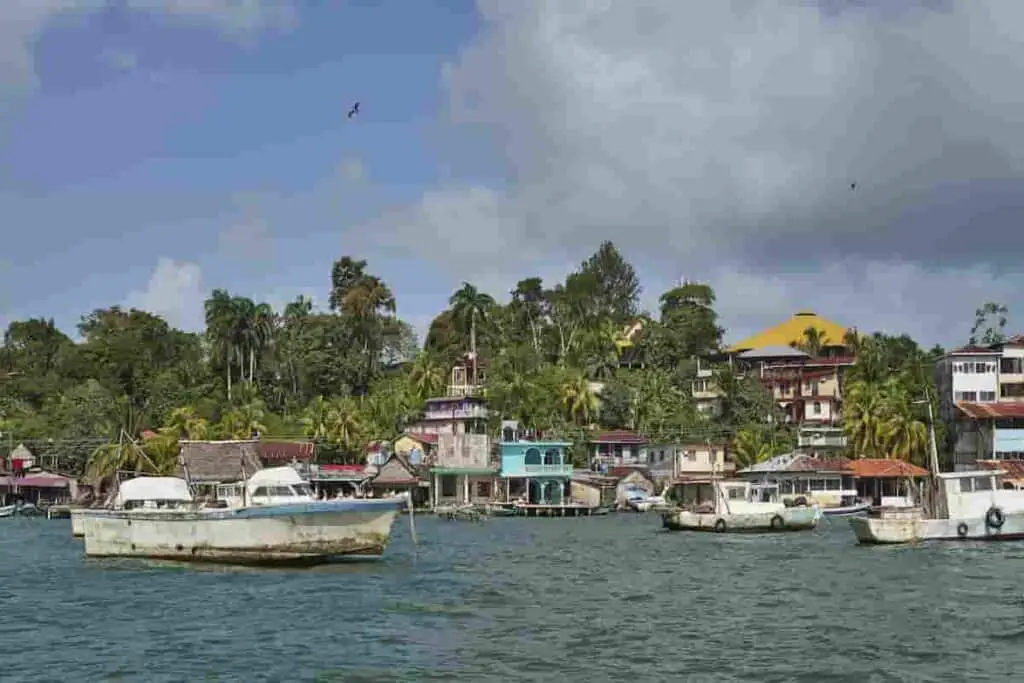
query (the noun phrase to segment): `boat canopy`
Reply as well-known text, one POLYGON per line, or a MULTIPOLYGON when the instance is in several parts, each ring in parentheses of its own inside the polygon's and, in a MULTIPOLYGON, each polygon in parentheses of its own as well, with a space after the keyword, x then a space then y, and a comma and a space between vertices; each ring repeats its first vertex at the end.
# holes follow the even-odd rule
POLYGON ((172 501, 189 502, 193 500, 187 484, 184 480, 176 477, 137 477, 120 483, 114 503, 117 506, 121 506, 130 501, 172 501))
POLYGON ((247 481, 249 487, 272 485, 291 485, 307 483, 293 467, 289 466, 279 466, 260 470, 253 474, 247 481))

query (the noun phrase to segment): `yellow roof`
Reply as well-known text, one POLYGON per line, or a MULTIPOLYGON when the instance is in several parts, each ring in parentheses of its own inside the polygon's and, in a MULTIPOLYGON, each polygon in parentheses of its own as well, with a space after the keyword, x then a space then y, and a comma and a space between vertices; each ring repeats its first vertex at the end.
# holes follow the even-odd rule
POLYGON ((809 326, 817 329, 823 336, 823 341, 828 345, 839 345, 843 343, 843 339, 849 328, 821 317, 811 311, 801 311, 782 323, 730 346, 726 351, 733 352, 738 352, 774 346, 789 346, 806 340, 804 332, 809 326))

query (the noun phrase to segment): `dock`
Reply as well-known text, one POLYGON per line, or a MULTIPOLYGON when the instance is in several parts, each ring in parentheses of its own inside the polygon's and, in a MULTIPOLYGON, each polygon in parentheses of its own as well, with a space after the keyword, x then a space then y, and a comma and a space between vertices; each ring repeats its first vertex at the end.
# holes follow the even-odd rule
POLYGON ((576 504, 516 504, 515 509, 517 516, 534 517, 567 517, 590 516, 597 513, 598 508, 594 508, 589 506, 576 504))

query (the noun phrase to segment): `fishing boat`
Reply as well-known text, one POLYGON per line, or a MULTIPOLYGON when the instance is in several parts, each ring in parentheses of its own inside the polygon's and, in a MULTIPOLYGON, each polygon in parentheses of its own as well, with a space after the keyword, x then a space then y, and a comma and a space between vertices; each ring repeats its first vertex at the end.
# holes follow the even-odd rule
POLYGON ((1003 485, 1004 470, 992 470, 940 473, 931 403, 927 398, 929 424, 929 480, 920 492, 919 503, 911 506, 873 508, 866 517, 851 517, 849 523, 860 544, 899 544, 936 540, 1024 540, 1024 492, 1003 485))
POLYGON ((662 513, 663 528, 675 531, 711 531, 719 533, 758 533, 809 530, 816 526, 821 516, 821 510, 815 506, 782 503, 771 490, 774 485, 756 484, 739 480, 722 480, 713 477, 681 481, 673 484, 671 498, 682 503, 678 509, 662 513))
POLYGON ((112 509, 90 509, 82 512, 85 552, 88 557, 129 557, 260 565, 310 565, 344 559, 377 559, 385 552, 396 516, 410 503, 407 494, 387 498, 317 500, 295 470, 290 481, 283 472, 257 473, 243 485, 240 501, 224 500, 204 504, 196 501, 186 479, 174 477, 141 477, 121 483, 112 509), (271 491, 267 481, 274 481, 271 491))

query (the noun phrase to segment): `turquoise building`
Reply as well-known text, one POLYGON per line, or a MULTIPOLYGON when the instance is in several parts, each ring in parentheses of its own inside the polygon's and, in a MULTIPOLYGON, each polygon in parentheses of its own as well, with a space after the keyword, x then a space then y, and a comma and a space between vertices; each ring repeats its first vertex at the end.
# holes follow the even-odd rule
POLYGON ((567 442, 543 441, 503 441, 498 444, 501 457, 501 476, 506 482, 506 490, 509 501, 522 500, 533 505, 564 505, 569 503, 570 482, 574 470, 566 450, 571 444, 567 442))

